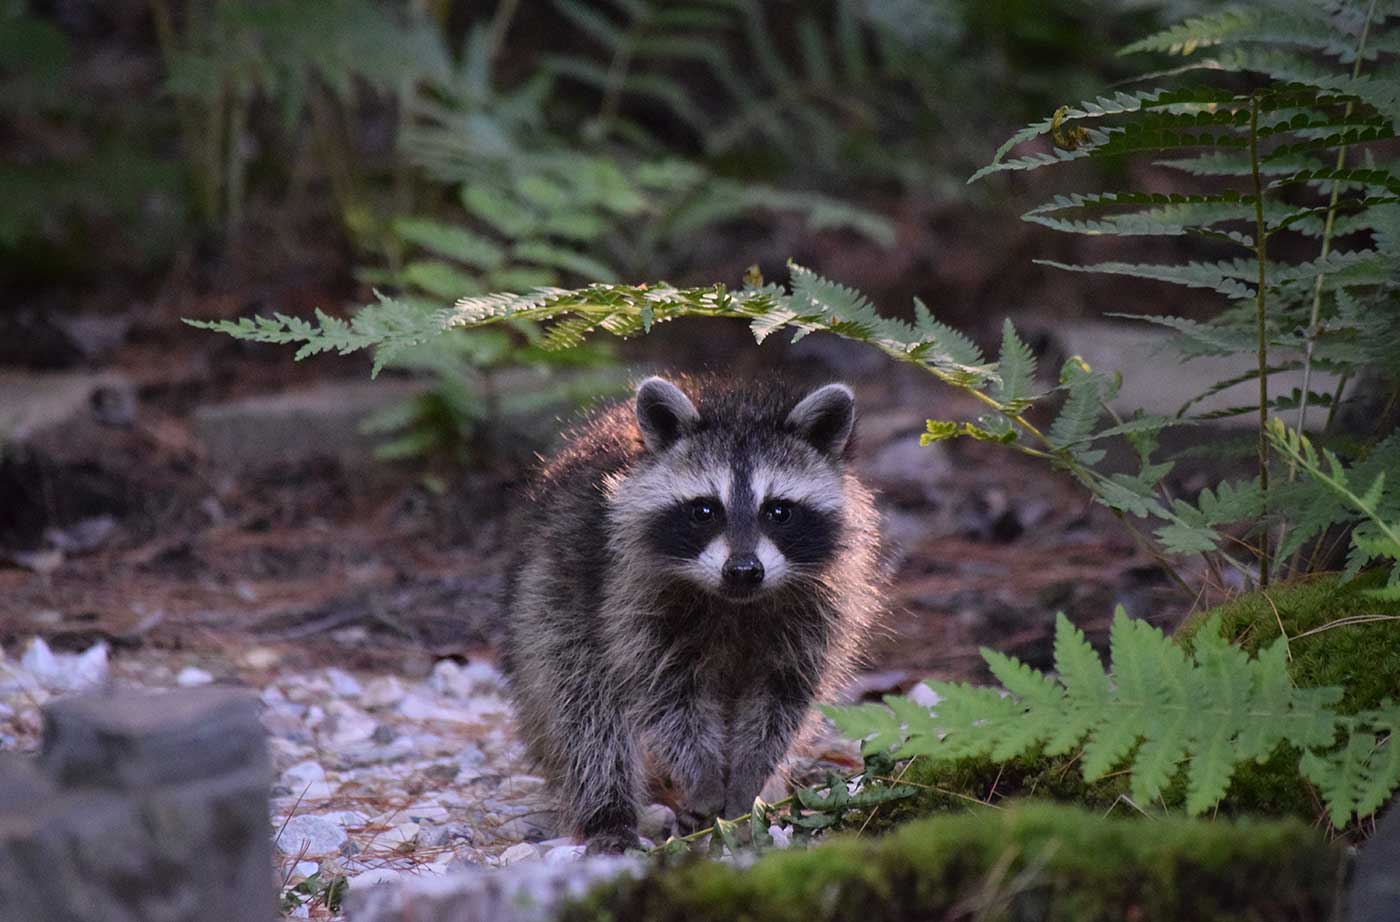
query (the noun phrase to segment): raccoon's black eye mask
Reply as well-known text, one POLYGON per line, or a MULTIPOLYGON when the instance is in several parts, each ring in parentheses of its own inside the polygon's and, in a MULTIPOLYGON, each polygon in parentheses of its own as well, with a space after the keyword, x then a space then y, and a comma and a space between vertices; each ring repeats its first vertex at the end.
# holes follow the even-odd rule
POLYGON ((698 498, 690 502, 688 506, 691 522, 697 525, 708 525, 723 516, 722 506, 718 499, 712 498, 698 498))

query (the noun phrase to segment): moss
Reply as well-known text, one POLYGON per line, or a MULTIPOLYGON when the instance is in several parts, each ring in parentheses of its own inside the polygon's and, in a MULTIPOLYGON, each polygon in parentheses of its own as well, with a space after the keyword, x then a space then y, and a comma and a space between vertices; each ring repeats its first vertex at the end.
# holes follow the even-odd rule
MULTIPOLYGON (((1191 615, 1176 632, 1176 640, 1189 651, 1199 631, 1212 616, 1219 616, 1221 633, 1254 654, 1278 640, 1281 624, 1289 636, 1289 676, 1298 687, 1338 686, 1345 690, 1339 709, 1347 713, 1374 707, 1387 698, 1396 698, 1400 683, 1400 621, 1379 621, 1331 628, 1305 636, 1306 632, 1343 618, 1371 614, 1400 615, 1400 602, 1384 602, 1364 592, 1383 584, 1383 574, 1370 574, 1348 584, 1331 574, 1247 594, 1221 607, 1191 615)), ((1230 812, 1252 811, 1315 818, 1323 813, 1316 791, 1298 772, 1299 750, 1282 746, 1265 762, 1239 764, 1221 808, 1230 812)))
POLYGON ((1383 699, 1400 697, 1400 621, 1380 621, 1332 628, 1307 636, 1299 636, 1332 621, 1359 615, 1400 615, 1400 601, 1381 601, 1363 591, 1383 584, 1385 576, 1376 572, 1347 584, 1332 574, 1248 594, 1216 609, 1197 613, 1188 618, 1174 636, 1189 651, 1195 636, 1211 615, 1219 614, 1222 633, 1255 653, 1280 637, 1280 621, 1288 633, 1291 658, 1289 673, 1299 687, 1342 686, 1346 691, 1340 707, 1347 713, 1377 706, 1383 699))
POLYGON ((990 922, 998 920, 1179 922, 1260 919, 1325 920, 1334 899, 1342 853, 1300 821, 1194 821, 1168 818, 1151 823, 1102 816, 1100 811, 1045 804, 1019 804, 1008 810, 989 810, 918 820, 882 838, 836 837, 819 848, 766 855, 747 870, 704 860, 654 870, 639 880, 612 882, 565 911, 568 920, 766 920, 798 922, 845 919, 918 920, 973 917, 990 922))
POLYGON ((938 813, 983 809, 979 804, 997 804, 1004 799, 1028 797, 1109 809, 1127 789, 1126 779, 1120 775, 1086 784, 1074 757, 1033 755, 998 763, 987 757, 968 758, 949 763, 934 763, 922 758, 909 762, 898 782, 917 788, 918 793, 909 798, 883 805, 870 817, 854 812, 845 819, 846 828, 864 828, 867 833, 884 832, 910 819, 938 813))

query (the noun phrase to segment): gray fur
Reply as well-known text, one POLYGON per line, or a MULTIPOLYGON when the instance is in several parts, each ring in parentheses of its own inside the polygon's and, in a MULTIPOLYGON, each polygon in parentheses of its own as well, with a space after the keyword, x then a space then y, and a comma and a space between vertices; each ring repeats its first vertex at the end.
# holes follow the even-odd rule
POLYGON ((635 402, 610 408, 571 434, 562 450, 543 465, 533 486, 529 515, 520 522, 510 589, 506 661, 521 731, 551 782, 569 827, 586 838, 592 851, 616 851, 636 843, 637 810, 649 776, 669 780, 682 795, 682 818, 690 827, 745 812, 809 718, 810 704, 842 682, 881 605, 876 579, 877 519, 870 494, 847 468, 854 400, 845 385, 830 385, 802 399, 776 385, 739 390, 687 385, 694 402, 672 383, 654 377, 642 383, 635 402), (761 503, 766 495, 801 500, 830 527, 829 554, 815 563, 796 557, 770 560, 771 577, 755 597, 732 601, 717 590, 703 564, 660 554, 648 528, 660 510, 695 494, 732 497, 736 524, 724 540, 743 543, 741 524, 759 535, 745 504, 761 503))

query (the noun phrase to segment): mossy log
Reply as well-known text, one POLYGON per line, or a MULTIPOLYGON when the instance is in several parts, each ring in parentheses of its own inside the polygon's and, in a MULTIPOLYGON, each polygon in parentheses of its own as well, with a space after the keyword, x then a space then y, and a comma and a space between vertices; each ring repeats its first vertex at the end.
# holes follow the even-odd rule
POLYGON ((1022 803, 1009 808, 921 819, 882 837, 839 836, 815 849, 768 854, 747 868, 700 859, 654 869, 642 878, 611 881, 568 908, 561 917, 574 922, 596 920, 820 922, 824 920, 878 919, 893 922, 973 918, 989 922, 1217 922, 1266 919, 1295 922, 1325 921, 1336 900, 1344 854, 1321 834, 1298 820, 1201 820, 1104 817, 1100 811, 1056 805, 1022 803))

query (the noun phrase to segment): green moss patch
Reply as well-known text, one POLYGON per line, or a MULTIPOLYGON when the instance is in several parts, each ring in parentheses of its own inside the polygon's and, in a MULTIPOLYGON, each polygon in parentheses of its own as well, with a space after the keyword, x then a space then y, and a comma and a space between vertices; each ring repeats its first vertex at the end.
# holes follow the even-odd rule
POLYGON ((564 913, 568 920, 755 920, 806 922, 859 919, 912 920, 975 918, 989 922, 1033 919, 1048 922, 1176 922, 1273 919, 1324 920, 1333 903, 1342 854, 1301 821, 1133 820, 1101 816, 1101 811, 1046 804, 1018 804, 1009 809, 940 816, 911 822, 884 838, 840 836, 814 849, 769 854, 747 869, 701 860, 655 869, 643 878, 607 884, 564 913))
POLYGON ((1400 699, 1400 621, 1379 621, 1342 625, 1311 633, 1327 624, 1347 618, 1370 615, 1400 616, 1400 601, 1382 601, 1364 592, 1384 584, 1384 574, 1371 574, 1349 583, 1330 575, 1247 594, 1219 608, 1191 615, 1174 636, 1189 650, 1195 636, 1212 613, 1220 616, 1222 634, 1253 652, 1274 642, 1280 635, 1280 622, 1289 636, 1290 676, 1298 687, 1340 686, 1346 690, 1340 709, 1348 713, 1377 706, 1384 698, 1400 699))

